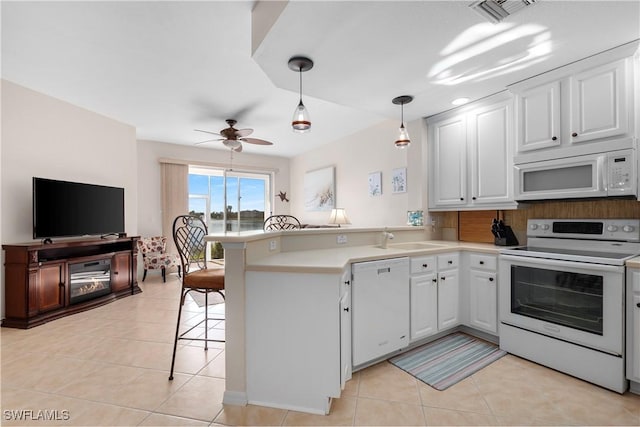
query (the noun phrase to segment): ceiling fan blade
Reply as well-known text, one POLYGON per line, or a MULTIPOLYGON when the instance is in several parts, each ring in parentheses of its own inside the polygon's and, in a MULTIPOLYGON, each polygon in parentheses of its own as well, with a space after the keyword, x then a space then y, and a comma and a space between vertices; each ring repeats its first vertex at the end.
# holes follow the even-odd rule
POLYGON ((243 129, 235 130, 235 135, 238 137, 244 137, 248 136, 253 133, 253 129, 247 128, 245 129, 243 129))
POLYGON ((194 129, 194 131, 196 131, 210 134, 218 136, 222 136, 218 133, 204 130, 197 129, 194 129))
POLYGON ((241 138, 242 141, 253 144, 262 145, 273 145, 273 143, 265 140, 254 138, 241 138))
POLYGON ((199 141, 201 142, 197 142, 193 145, 198 145, 203 144, 209 142, 215 141, 219 141, 222 139, 207 139, 209 140, 199 141))

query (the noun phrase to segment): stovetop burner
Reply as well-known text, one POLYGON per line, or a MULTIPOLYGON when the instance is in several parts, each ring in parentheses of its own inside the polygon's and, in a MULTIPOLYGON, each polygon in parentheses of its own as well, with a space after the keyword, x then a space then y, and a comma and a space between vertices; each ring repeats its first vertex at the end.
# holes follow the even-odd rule
POLYGON ((632 253, 615 253, 600 251, 592 251, 573 249, 554 248, 536 247, 529 246, 514 248, 512 249, 520 252, 554 254, 563 255, 571 255, 587 257, 592 257, 616 259, 625 259, 636 256, 632 253))
POLYGON ((624 265, 626 260, 640 255, 640 220, 629 219, 573 220, 529 219, 528 224, 528 246, 524 247, 510 248, 502 250, 502 254, 548 259, 612 265, 624 265))

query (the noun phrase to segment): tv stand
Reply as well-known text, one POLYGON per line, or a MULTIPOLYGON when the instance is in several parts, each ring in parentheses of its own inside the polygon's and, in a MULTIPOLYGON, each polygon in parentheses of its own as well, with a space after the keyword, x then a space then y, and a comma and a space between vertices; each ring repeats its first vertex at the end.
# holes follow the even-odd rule
POLYGON ((1 246, 5 251, 5 318, 2 322, 2 327, 30 328, 55 319, 103 305, 117 299, 141 292, 137 282, 137 243, 139 236, 133 237, 118 237, 111 239, 92 238, 51 242, 53 243, 40 242, 1 246), (110 291, 97 293, 95 298, 73 303, 71 296, 70 265, 81 263, 106 261, 110 261, 110 291))

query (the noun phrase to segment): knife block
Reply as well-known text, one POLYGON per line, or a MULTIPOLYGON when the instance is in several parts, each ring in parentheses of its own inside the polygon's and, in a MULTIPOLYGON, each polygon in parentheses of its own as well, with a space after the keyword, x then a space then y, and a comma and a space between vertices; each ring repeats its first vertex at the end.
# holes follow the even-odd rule
POLYGON ((520 244, 517 239, 510 226, 504 226, 504 231, 507 236, 499 238, 497 236, 495 239, 495 245, 500 246, 515 246, 520 244))

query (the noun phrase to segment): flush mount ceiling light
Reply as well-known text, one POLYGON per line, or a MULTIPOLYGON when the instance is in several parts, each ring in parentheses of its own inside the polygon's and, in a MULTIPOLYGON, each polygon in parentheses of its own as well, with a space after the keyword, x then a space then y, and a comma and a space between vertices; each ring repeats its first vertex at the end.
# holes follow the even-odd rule
POLYGON ((457 98, 452 101, 452 105, 458 106, 463 105, 469 102, 470 100, 469 98, 465 97, 460 97, 462 98, 457 98))
POLYGON ((307 110, 302 101, 302 73, 311 69, 314 64, 312 60, 306 57, 296 56, 289 59, 288 64, 290 69, 299 73, 300 83, 300 98, 299 103, 296 108, 293 115, 292 124, 293 131, 301 133, 309 131, 311 126, 310 118, 307 110))
POLYGON ((413 97, 408 95, 400 96, 393 99, 392 103, 397 105, 401 105, 401 123, 397 140, 395 142, 395 146, 398 148, 404 148, 409 146, 411 142, 409 136, 408 132, 405 128, 403 114, 404 104, 410 103, 413 99, 413 97))

